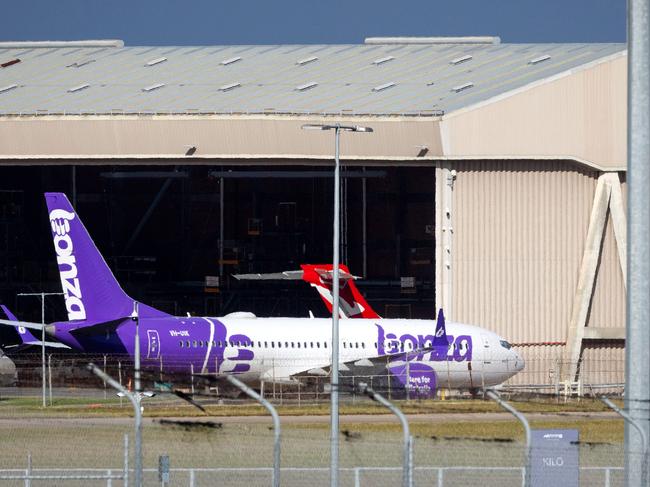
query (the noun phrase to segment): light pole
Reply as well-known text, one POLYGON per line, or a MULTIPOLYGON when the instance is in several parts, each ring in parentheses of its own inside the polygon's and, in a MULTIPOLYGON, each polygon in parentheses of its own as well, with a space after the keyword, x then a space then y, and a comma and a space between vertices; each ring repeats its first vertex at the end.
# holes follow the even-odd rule
POLYGON ((63 295, 63 293, 20 293, 16 296, 41 296, 41 314, 42 332, 41 337, 42 379, 42 406, 46 408, 46 374, 45 351, 45 327, 44 306, 44 302, 45 296, 58 295, 63 295))
POLYGON ((336 124, 304 124, 301 128, 307 130, 335 130, 335 159, 334 192, 333 244, 333 276, 332 334, 331 347, 332 352, 330 385, 331 389, 331 444, 330 483, 331 487, 338 487, 339 433, 339 392, 338 388, 339 370, 339 252, 340 226, 340 174, 339 151, 340 131, 355 132, 373 132, 372 128, 368 127, 336 124))

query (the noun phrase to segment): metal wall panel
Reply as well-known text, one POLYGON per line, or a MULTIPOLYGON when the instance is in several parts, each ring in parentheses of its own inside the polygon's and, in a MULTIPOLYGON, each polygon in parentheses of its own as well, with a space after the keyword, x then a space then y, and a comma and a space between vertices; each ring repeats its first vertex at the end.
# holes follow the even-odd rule
MULTIPOLYGON (((454 320, 478 325, 492 330, 516 344, 528 344, 519 348, 527 362, 526 371, 515 379, 513 383, 547 383, 559 369, 566 339, 597 179, 600 173, 561 161, 504 161, 500 162, 465 161, 452 164, 457 171, 452 200, 453 242, 452 249, 452 307, 454 320)), ((613 230, 609 221, 602 245, 602 253, 587 326, 608 327, 623 327, 625 322, 625 294, 613 230)), ((602 377, 608 381, 620 372, 620 367, 611 373, 591 364, 589 379, 602 377)), ((616 349, 623 347, 622 341, 592 342, 602 355, 613 345, 616 349)), ((591 346, 582 358, 591 362, 597 361, 591 346)))
MULTIPOLYGON (((455 163, 458 174, 453 193, 454 252, 452 256, 454 319, 487 327, 517 343, 564 342, 578 275, 598 173, 576 166, 569 168, 562 162, 505 161, 499 164, 472 161, 455 163)), ((615 272, 608 268, 614 259, 608 259, 601 264, 600 272, 607 277, 615 272)))

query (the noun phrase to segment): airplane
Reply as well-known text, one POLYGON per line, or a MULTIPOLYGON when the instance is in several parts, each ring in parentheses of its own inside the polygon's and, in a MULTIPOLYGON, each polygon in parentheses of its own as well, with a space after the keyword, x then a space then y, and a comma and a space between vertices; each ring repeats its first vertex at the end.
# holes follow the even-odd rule
MULTIPOLYGON (((64 193, 45 193, 55 252, 69 320, 45 325, 45 333, 51 339, 78 351, 96 354, 134 355, 136 322, 139 326, 142 366, 171 373, 193 374, 218 379, 233 373, 246 383, 263 388, 264 382, 296 385, 302 376, 327 375, 331 360, 331 318, 259 318, 251 313, 239 312, 221 317, 174 316, 134 300, 123 291, 64 193)), ((382 376, 389 381, 388 387, 407 389, 429 397, 442 387, 451 389, 466 388, 475 390, 500 384, 524 368, 524 361, 505 339, 490 331, 471 325, 446 321, 441 309, 436 320, 389 319, 374 317, 340 319, 340 372, 342 377, 361 376, 382 376)), ((10 319, 0 320, 0 324, 42 331, 43 325, 10 319)))
MULTIPOLYGON (((301 264, 301 270, 287 271, 276 273, 235 274, 232 276, 238 280, 262 280, 266 281, 287 280, 303 280, 315 288, 331 315, 333 304, 332 286, 333 276, 333 264, 301 264)), ((379 319, 380 317, 367 302, 356 286, 354 282, 358 277, 351 274, 347 266, 339 263, 339 280, 340 284, 339 295, 339 318, 364 318, 379 319)))

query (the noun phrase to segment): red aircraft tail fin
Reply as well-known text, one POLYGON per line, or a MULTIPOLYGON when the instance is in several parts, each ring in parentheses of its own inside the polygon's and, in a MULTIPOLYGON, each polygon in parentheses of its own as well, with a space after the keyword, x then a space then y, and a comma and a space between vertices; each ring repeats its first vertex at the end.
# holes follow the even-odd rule
MULTIPOLYGON (((350 318, 381 318, 367 302, 354 283, 356 277, 352 275, 346 265, 340 263, 339 268, 339 277, 340 283, 339 294, 340 298, 339 303, 339 311, 341 317, 350 318)), ((330 264, 302 264, 301 267, 303 271, 302 279, 307 282, 316 289, 330 312, 332 312, 332 304, 333 298, 332 293, 333 285, 332 287, 333 266, 330 264)))

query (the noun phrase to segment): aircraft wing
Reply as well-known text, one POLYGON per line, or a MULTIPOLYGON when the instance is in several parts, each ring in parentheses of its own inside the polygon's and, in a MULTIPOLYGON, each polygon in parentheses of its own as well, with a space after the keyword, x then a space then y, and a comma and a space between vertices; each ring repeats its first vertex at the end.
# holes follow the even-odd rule
POLYGON ((5 346, 4 348, 8 350, 23 350, 33 346, 39 346, 39 347, 43 344, 49 348, 59 348, 70 349, 71 347, 59 342, 42 342, 40 339, 35 341, 25 342, 20 344, 5 346))

